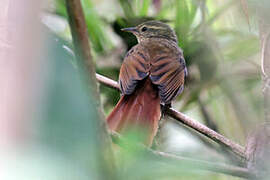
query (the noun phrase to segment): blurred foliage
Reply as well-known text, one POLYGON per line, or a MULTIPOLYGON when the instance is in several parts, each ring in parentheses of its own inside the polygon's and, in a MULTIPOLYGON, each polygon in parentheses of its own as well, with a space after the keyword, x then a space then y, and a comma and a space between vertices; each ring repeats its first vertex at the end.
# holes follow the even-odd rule
MULTIPOLYGON (((105 34, 105 33, 103 28, 105 24, 101 20, 96 11, 91 1, 92 0, 81 0, 82 4, 85 15, 85 18, 87 25, 89 36, 92 43, 96 52, 101 53, 105 52, 104 51, 109 49, 112 45, 109 39, 105 34)), ((65 1, 63 0, 55 0, 55 13, 66 18, 67 18, 67 14, 65 6, 65 1)))
POLYGON ((38 129, 36 134, 37 149, 33 149, 33 154, 37 154, 36 161, 42 162, 37 166, 38 174, 42 174, 49 179, 107 179, 111 176, 106 169, 109 164, 102 159, 104 155, 100 149, 102 145, 102 141, 100 141, 100 134, 99 117, 94 107, 96 103, 93 103, 93 99, 89 93, 87 87, 82 81, 84 74, 77 67, 72 55, 68 53, 63 46, 66 42, 62 41, 59 37, 45 29, 46 37, 47 56, 43 56, 45 64, 41 73, 44 89, 41 93, 41 97, 39 107, 40 111, 38 115, 39 124, 33 129, 38 129), (105 168, 100 169, 101 165, 105 168), (50 168, 54 168, 53 172, 50 168))
MULTIPOLYGON (((175 108, 203 122, 208 126, 216 129, 221 133, 235 141, 244 144, 246 135, 253 126, 262 120, 262 102, 260 82, 260 69, 258 60, 259 44, 258 31, 251 17, 250 26, 239 1, 235 0, 222 1, 204 0, 122 0, 115 1, 96 0, 81 0, 83 7, 94 57, 97 64, 104 64, 97 67, 97 72, 116 80, 119 72, 119 65, 126 51, 137 43, 136 38, 132 35, 119 30, 124 27, 135 26, 145 21, 154 19, 166 22, 175 29, 179 42, 179 46, 183 49, 189 72, 184 92, 174 103, 175 108), (118 52, 118 48, 126 47, 125 52, 117 53, 111 64, 104 55, 118 52), (207 115, 202 112, 201 106, 205 107, 207 115)), ((120 153, 119 157, 131 156, 133 164, 124 164, 123 177, 131 174, 135 177, 129 179, 151 179, 155 174, 157 179, 167 179, 170 173, 175 174, 175 179, 199 179, 226 179, 226 176, 207 173, 199 173, 195 175, 185 171, 185 166, 182 171, 177 171, 183 167, 173 168, 165 168, 163 164, 154 163, 138 152, 133 157, 131 149, 130 154, 120 153)), ((105 113, 108 114, 119 99, 119 92, 101 85, 100 90, 105 113)), ((59 16, 66 20, 66 14, 64 0, 53 0, 54 8, 50 11, 50 15, 59 16)), ((178 148, 179 154, 191 151, 188 145, 185 149, 185 143, 172 141, 173 146, 178 148)), ((68 35, 63 36, 65 30, 56 34, 64 45, 71 48, 68 35)), ((200 148, 194 147, 194 157, 203 156, 210 156, 208 151, 199 154, 200 148)), ((189 141, 194 141, 194 135, 189 137, 189 141)), ((168 131, 167 136, 176 136, 168 131)))

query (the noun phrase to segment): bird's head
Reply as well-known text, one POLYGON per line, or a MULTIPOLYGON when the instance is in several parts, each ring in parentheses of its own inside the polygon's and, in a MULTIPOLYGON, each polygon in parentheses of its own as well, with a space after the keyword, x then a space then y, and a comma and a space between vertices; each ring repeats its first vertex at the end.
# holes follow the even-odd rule
POLYGON ((173 41, 177 43, 177 38, 174 31, 166 24, 159 21, 147 21, 135 27, 124 28, 120 30, 133 33, 137 38, 138 42, 143 42, 141 41, 147 40, 153 38, 162 38, 173 41))

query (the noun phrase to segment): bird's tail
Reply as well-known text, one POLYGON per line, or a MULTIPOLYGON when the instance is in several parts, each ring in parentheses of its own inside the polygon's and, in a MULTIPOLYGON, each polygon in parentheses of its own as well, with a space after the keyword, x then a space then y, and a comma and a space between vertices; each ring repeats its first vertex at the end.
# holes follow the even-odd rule
POLYGON ((108 125, 111 130, 122 133, 127 131, 131 129, 138 128, 143 129, 146 134, 144 144, 151 146, 153 139, 156 134, 158 129, 158 125, 161 113, 160 112, 160 100, 157 88, 152 84, 150 79, 146 77, 146 79, 140 82, 137 86, 134 92, 130 95, 126 95, 122 96, 120 100, 108 117, 107 120, 108 125))

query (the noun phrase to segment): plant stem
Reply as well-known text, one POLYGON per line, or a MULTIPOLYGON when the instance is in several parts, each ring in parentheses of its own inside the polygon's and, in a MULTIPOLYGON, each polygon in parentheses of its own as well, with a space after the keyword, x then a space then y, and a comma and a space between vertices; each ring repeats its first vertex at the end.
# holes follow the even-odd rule
POLYGON ((80 0, 66 0, 66 5, 68 16, 69 23, 71 30, 73 42, 75 57, 76 57, 79 69, 82 73, 82 78, 87 87, 87 90, 91 96, 94 101, 90 102, 94 104, 95 110, 99 116, 98 124, 97 125, 99 129, 97 132, 100 138, 97 142, 98 142, 97 147, 98 152, 95 156, 99 173, 101 179, 106 179, 110 176, 110 179, 115 179, 113 175, 114 167, 113 155, 111 149, 111 139, 109 136, 104 116, 101 109, 100 101, 96 78, 95 73, 95 66, 91 55, 90 46, 85 19, 83 12, 82 6, 80 0))

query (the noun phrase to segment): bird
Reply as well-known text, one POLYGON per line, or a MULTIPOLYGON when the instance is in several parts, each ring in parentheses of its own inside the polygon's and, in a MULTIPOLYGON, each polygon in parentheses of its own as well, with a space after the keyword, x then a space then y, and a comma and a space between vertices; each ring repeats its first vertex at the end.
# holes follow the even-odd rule
POLYGON ((129 50, 125 56, 120 69, 119 78, 119 85, 121 93, 121 97, 119 101, 107 118, 107 123, 110 130, 122 134, 124 134, 131 130, 139 130, 144 134, 142 143, 149 147, 152 145, 154 138, 158 130, 159 122, 162 113, 160 104, 162 104, 166 107, 171 107, 171 102, 183 91, 184 87, 185 78, 187 75, 187 69, 182 49, 178 45, 178 39, 173 29, 168 25, 159 21, 153 20, 142 23, 135 27, 123 28, 122 31, 129 32, 136 36, 138 43, 129 50))

